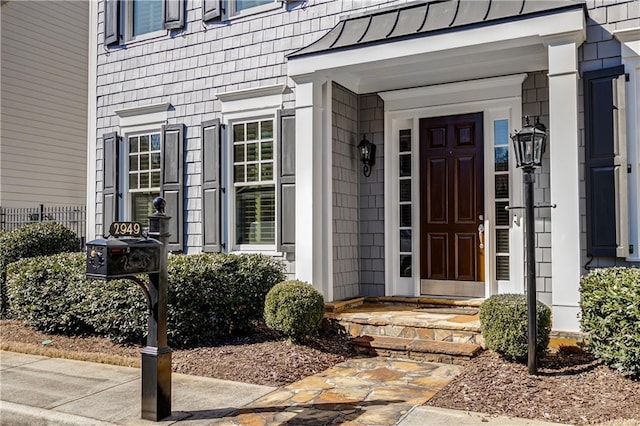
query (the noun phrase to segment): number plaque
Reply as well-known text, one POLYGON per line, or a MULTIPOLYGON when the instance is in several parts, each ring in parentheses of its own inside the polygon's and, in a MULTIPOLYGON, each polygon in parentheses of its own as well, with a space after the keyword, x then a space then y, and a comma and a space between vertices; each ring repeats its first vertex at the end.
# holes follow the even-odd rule
POLYGON ((110 227, 109 234, 115 237, 142 237, 142 225, 138 222, 113 222, 110 227))

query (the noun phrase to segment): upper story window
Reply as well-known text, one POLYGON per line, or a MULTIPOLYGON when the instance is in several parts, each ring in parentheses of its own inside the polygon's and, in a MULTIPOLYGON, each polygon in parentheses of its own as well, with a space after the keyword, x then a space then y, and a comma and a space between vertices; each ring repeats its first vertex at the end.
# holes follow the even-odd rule
POLYGON ((203 20, 206 22, 216 20, 226 20, 231 18, 244 16, 271 10, 276 9, 282 6, 282 0, 203 0, 203 20))
POLYGON ((163 23, 162 6, 163 0, 130 0, 128 4, 127 12, 129 12, 130 23, 128 23, 130 27, 130 32, 133 37, 163 29, 163 23))
POLYGON ((274 3, 274 0, 229 0, 230 6, 232 10, 232 14, 255 7, 274 3))
POLYGON ((172 29, 181 29, 184 25, 184 11, 185 5, 184 0, 104 0, 104 45, 110 46, 161 35, 163 30, 172 29))

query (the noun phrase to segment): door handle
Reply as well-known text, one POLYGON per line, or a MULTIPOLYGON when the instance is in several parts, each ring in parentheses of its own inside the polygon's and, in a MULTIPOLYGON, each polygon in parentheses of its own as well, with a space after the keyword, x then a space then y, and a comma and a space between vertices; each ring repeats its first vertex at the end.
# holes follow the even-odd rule
POLYGON ((482 224, 479 224, 477 230, 478 228, 479 247, 480 249, 484 249, 484 230, 485 232, 484 224, 480 223, 482 224))

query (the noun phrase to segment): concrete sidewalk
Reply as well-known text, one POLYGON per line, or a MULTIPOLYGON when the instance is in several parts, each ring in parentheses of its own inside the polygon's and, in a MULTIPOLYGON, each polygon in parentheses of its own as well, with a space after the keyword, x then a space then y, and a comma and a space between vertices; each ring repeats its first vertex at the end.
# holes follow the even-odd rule
POLYGON ((421 405, 457 374, 459 367, 433 363, 423 363, 377 358, 348 361, 316 375, 279 389, 269 387, 173 373, 172 378, 172 416, 158 423, 140 419, 141 378, 139 369, 13 353, 0 351, 0 425, 149 425, 154 424, 215 425, 266 425, 289 424, 321 425, 338 423, 356 425, 401 425, 406 426, 429 425, 550 425, 550 423, 427 407, 421 405))

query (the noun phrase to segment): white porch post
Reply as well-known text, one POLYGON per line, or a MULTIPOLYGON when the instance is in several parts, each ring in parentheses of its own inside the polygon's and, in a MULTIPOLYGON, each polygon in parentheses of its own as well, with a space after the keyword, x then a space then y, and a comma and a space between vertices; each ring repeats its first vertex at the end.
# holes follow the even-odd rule
POLYGON ((550 185, 552 202, 557 204, 557 208, 551 210, 552 270, 553 287, 552 292, 552 301, 553 329, 565 331, 578 331, 579 296, 580 264, 579 158, 578 151, 578 92, 577 45, 574 41, 568 42, 564 41, 550 41, 548 45, 549 72, 550 158, 550 185))
POLYGON ((296 81, 296 197, 295 213, 296 278, 310 283, 323 294, 325 301, 333 301, 332 246, 331 153, 332 153, 330 124, 331 110, 331 82, 303 79, 296 81))

